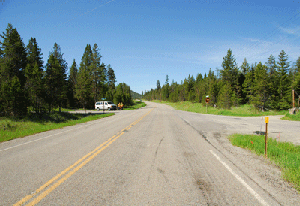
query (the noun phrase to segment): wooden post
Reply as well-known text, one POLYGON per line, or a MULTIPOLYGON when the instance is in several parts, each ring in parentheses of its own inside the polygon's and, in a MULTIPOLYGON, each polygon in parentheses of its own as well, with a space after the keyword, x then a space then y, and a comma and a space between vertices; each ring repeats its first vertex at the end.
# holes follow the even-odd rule
POLYGON ((295 106, 295 102, 294 99, 295 101, 294 96, 295 96, 294 93, 294 88, 292 91, 292 97, 293 105, 293 109, 295 106))
POLYGON ((267 149, 268 135, 268 125, 269 117, 265 117, 266 128, 265 133, 265 158, 267 158, 267 149))

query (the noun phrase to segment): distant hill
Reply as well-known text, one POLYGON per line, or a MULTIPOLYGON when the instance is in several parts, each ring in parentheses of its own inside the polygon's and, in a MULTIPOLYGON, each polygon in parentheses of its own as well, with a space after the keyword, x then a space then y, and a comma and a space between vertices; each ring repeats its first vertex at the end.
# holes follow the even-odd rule
POLYGON ((131 90, 130 89, 131 97, 134 99, 141 99, 142 97, 143 96, 138 93, 131 90))

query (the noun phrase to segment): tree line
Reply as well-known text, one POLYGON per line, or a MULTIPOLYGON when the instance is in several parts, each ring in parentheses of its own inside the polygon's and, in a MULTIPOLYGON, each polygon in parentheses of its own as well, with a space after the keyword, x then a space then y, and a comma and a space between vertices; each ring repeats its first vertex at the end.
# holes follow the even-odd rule
POLYGON ((207 75, 197 74, 196 78, 190 75, 179 84, 173 80, 170 85, 168 74, 166 77, 166 81, 162 87, 157 79, 157 87, 149 91, 145 91, 144 98, 148 100, 162 100, 174 102, 181 101, 189 101, 203 103, 205 106, 205 97, 209 94, 210 100, 209 105, 227 109, 233 106, 237 106, 245 104, 253 104, 257 109, 264 110, 269 109, 284 110, 292 107, 292 89, 294 89, 296 98, 298 98, 297 94, 300 94, 300 57, 291 66, 288 60, 288 56, 283 49, 276 59, 272 54, 264 64, 261 62, 250 65, 245 58, 240 68, 237 64, 231 49, 229 49, 226 56, 223 58, 222 69, 217 70, 217 74, 210 69, 207 75))
POLYGON ((50 113, 55 108, 77 108, 81 107, 86 108, 94 108, 95 102, 103 98, 116 102, 122 102, 126 105, 132 105, 133 103, 130 91, 130 87, 125 83, 121 83, 116 86, 116 78, 115 73, 111 66, 100 62, 101 57, 97 44, 86 46, 80 63, 78 66, 74 58, 68 74, 68 65, 64 58, 59 45, 55 43, 45 65, 43 60, 41 51, 35 38, 30 38, 27 47, 23 42, 17 30, 9 23, 6 30, 1 36, 2 40, 0 43, 0 116, 21 116, 25 115, 29 112, 41 113, 46 111, 50 113))

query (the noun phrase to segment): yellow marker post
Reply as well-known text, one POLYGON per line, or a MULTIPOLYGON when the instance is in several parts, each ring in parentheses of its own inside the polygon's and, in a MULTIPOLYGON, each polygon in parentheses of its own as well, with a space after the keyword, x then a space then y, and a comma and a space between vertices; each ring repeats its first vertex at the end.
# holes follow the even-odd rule
POLYGON ((266 128, 265 135, 265 158, 267 158, 267 148, 268 134, 268 129, 269 117, 265 117, 266 128))

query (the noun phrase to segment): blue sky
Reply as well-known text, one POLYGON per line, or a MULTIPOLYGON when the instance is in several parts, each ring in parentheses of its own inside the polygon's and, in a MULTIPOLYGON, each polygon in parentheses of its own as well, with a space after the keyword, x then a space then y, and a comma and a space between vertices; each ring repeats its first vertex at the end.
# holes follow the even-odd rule
POLYGON ((59 44, 66 61, 70 67, 74 58, 79 65, 86 45, 97 43, 104 63, 112 66, 116 73, 117 83, 126 82, 132 90, 139 93, 156 87, 157 80, 164 84, 168 73, 170 81, 174 80, 179 83, 190 74, 195 76, 199 73, 207 73, 210 68, 214 71, 221 68, 222 60, 230 47, 239 67, 245 57, 249 63, 261 62, 265 63, 271 54, 277 58, 281 50, 285 50, 292 64, 300 55, 300 0, 272 0, 192 0, 188 1, 180 0, 152 0, 24 0, 0 0, 0 32, 4 32, 9 22, 17 29, 26 46, 31 37, 37 38, 38 46, 42 49, 44 63, 46 62, 55 42, 59 44))

